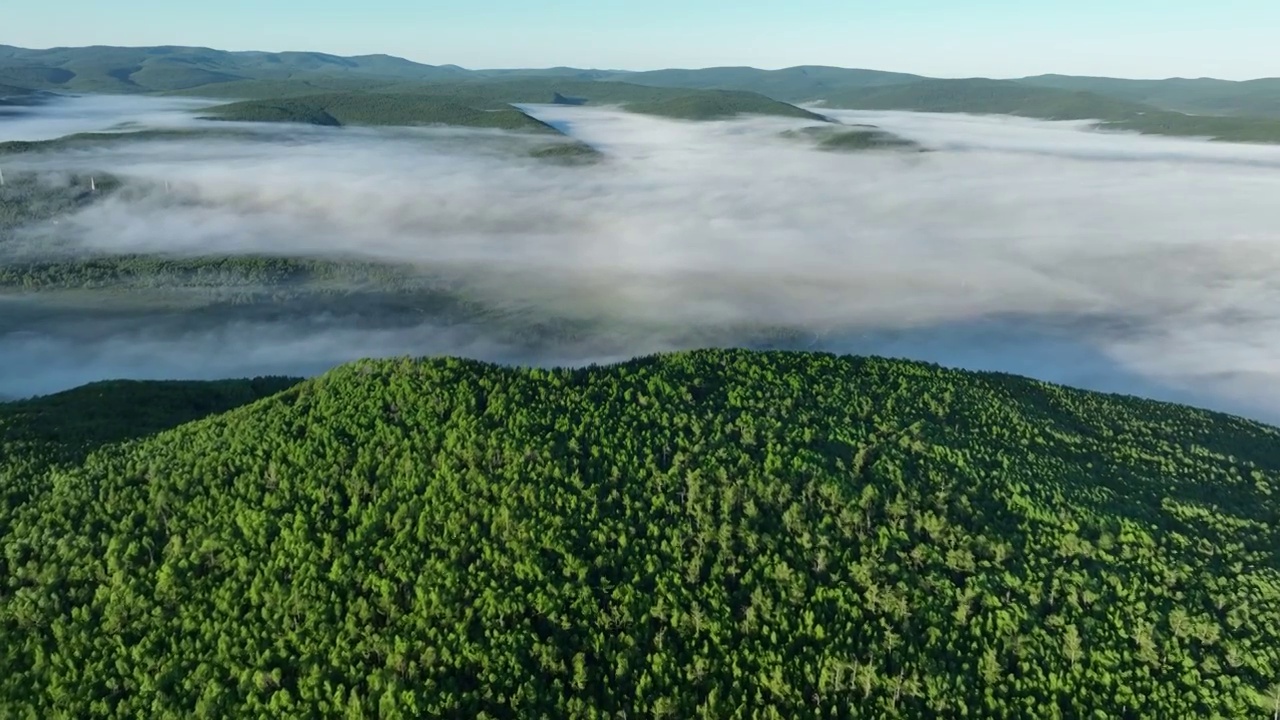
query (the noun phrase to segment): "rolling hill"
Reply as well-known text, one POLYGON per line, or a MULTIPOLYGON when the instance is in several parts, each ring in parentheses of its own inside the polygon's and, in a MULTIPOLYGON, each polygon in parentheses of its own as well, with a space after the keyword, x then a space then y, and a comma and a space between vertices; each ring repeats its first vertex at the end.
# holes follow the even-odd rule
MULTIPOLYGON (((1193 114, 1257 117, 1280 117, 1280 79, 1230 81, 1207 78, 1191 79, 1137 80, 1057 75, 1043 75, 1012 80, 1027 87, 1086 93, 1155 109, 1193 114)), ((856 98, 859 91, 906 85, 932 79, 916 75, 870 70, 814 66, 800 66, 777 70, 764 70, 746 67, 665 70, 601 75, 598 79, 659 86, 753 91, 787 102, 806 103, 850 94, 856 98)), ((942 83, 971 84, 975 81, 993 82, 985 79, 937 80, 942 83)), ((1050 96, 1042 94, 1025 98, 1034 102, 1046 102, 1050 96)), ((1093 99, 1087 101, 1101 108, 1101 101, 1093 99)), ((1015 97, 1006 97, 1004 102, 1014 101, 1015 97)))
POLYGON ((251 135, 229 128, 204 129, 168 128, 106 132, 97 132, 75 133, 48 140, 16 141, 0 141, 0 156, 42 152, 51 152, 67 150, 84 149, 106 145, 143 141, 206 138, 225 138, 250 139, 251 135))
POLYGON ((791 139, 803 140, 812 143, 819 149, 834 152, 859 152, 869 150, 913 150, 920 151, 924 149, 920 144, 885 131, 875 126, 826 125, 786 131, 781 136, 791 139))
POLYGON ((741 114, 753 114, 800 118, 825 121, 826 117, 753 92, 716 90, 694 90, 658 87, 622 82, 530 77, 516 79, 482 79, 464 83, 442 84, 405 83, 375 88, 373 93, 418 93, 451 98, 478 107, 506 107, 512 104, 543 104, 559 102, 563 104, 602 106, 617 106, 630 111, 682 119, 720 119, 741 114))
POLYGON ((606 76, 600 79, 624 81, 633 84, 696 89, 719 89, 755 92, 786 102, 802 102, 814 100, 832 92, 857 88, 900 84, 925 79, 917 75, 879 71, 818 66, 799 66, 778 70, 763 70, 747 67, 724 67, 686 70, 676 69, 628 73, 606 76))
POLYGON ((696 93, 680 95, 653 101, 628 103, 623 106, 628 111, 685 120, 715 120, 732 118, 742 115, 764 115, 799 118, 823 122, 830 122, 825 116, 753 93, 723 90, 704 90, 696 93))
POLYGON ((78 92, 133 93, 191 90, 195 88, 245 80, 305 80, 337 77, 431 80, 443 81, 456 80, 468 73, 459 68, 429 66, 385 55, 346 57, 310 52, 232 52, 196 47, 115 47, 101 46, 74 48, 29 49, 0 45, 0 83, 36 89, 78 92))
POLYGON ((1190 79, 1136 80, 1095 77, 1080 77, 1056 75, 1021 78, 1018 82, 1037 86, 1087 92, 1144 103, 1163 109, 1193 114, 1267 117, 1280 117, 1280 79, 1273 78, 1244 81, 1229 81, 1207 78, 1190 79))
POLYGON ((1099 120, 1101 128, 1159 135, 1201 137, 1223 141, 1269 143, 1280 143, 1280 119, 1225 116, 1190 115, 1090 92, 1036 87, 1013 81, 978 79, 962 80, 924 80, 906 84, 848 90, 823 98, 823 106, 848 109, 897 110, 944 113, 998 114, 1053 120, 1099 120))
POLYGON ((474 107, 447 99, 423 95, 376 93, 335 93, 278 100, 253 100, 219 106, 206 111, 211 118, 233 121, 278 122, 292 122, 331 126, 366 125, 410 126, 415 125, 445 125, 552 133, 557 132, 549 126, 513 108, 491 109, 474 107))
POLYGON ((1009 81, 978 79, 962 80, 923 80, 904 84, 847 90, 820 98, 827 105, 840 108, 886 110, 906 110, 947 113, 958 112, 1017 115, 1058 120, 1094 119, 1099 120, 1128 120, 1154 109, 1143 105, 1083 92, 1074 92, 1028 86, 1009 81))
POLYGON ((221 413, 275 394, 302 381, 288 378, 257 378, 250 380, 196 382, 174 381, 110 381, 94 383, 69 391, 39 398, 0 403, 0 447, 5 449, 4 470, 13 470, 12 461, 37 459, 45 463, 77 462, 100 447, 154 434, 196 420, 221 413))
MULTIPOLYGON (((247 101, 214 108, 214 115, 223 119, 303 122, 325 125, 364 124, 398 125, 433 122, 484 127, 522 128, 528 124, 513 116, 515 104, 550 104, 573 97, 571 104, 614 105, 629 111, 681 119, 701 120, 722 119, 744 114, 768 115, 826 121, 825 116, 751 92, 713 90, 694 91, 594 81, 558 81, 538 77, 518 80, 484 81, 454 84, 429 84, 403 83, 373 87, 361 92, 311 94, 284 92, 279 99, 247 101)), ((283 84, 271 82, 273 89, 283 84)))
POLYGON ((284 379, 208 392, 200 385, 117 384, 0 407, 0 569, 0 703, 18 715, 602 716, 1254 717, 1273 712, 1268 690, 1280 675, 1279 430, 1231 417, 1138 399, 1076 391, 1011 376, 957 372, 917 363, 814 354, 700 350, 576 370, 514 369, 455 359, 363 361, 296 385, 284 379))
MULTIPOLYGON (((732 67, 634 72, 569 68, 470 70, 451 65, 426 65, 386 55, 343 57, 313 52, 230 52, 194 47, 94 47, 33 50, 0 45, 0 89, 86 92, 175 94, 234 100, 277 100, 321 94, 362 92, 467 96, 465 105, 550 102, 557 93, 679 118, 720 118, 739 112, 734 106, 756 108, 742 111, 797 116, 787 104, 824 102, 834 108, 1013 114, 1046 119, 1097 119, 1118 124, 1113 128, 1155 134, 1201 136, 1230 141, 1280 142, 1280 78, 1240 82, 1207 79, 1132 80, 1049 75, 1012 80, 968 79, 931 79, 911 74, 807 65, 778 70, 732 67), (688 91, 730 91, 756 94, 729 102, 725 97, 695 96, 688 91)), ((280 110, 276 117, 297 116, 308 122, 328 123, 323 114, 280 110)))

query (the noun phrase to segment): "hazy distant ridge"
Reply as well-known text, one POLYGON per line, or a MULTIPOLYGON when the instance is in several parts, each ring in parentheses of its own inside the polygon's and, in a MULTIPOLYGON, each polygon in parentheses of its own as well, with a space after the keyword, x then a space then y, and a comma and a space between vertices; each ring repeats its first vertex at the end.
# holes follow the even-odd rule
POLYGON ((243 99, 292 97, 333 92, 419 92, 439 84, 471 86, 491 95, 500 86, 502 102, 551 102, 556 93, 603 102, 649 103, 649 109, 676 116, 708 119, 745 112, 796 116, 794 111, 756 99, 642 97, 642 87, 756 93, 774 101, 793 104, 822 103, 831 108, 889 109, 1019 115, 1047 119, 1095 119, 1121 130, 1253 142, 1280 142, 1280 78, 1238 82, 1212 79, 1131 80, 1048 75, 1010 80, 927 78, 913 74, 819 66, 764 70, 748 67, 726 67, 635 72, 570 68, 470 70, 453 65, 427 65, 388 55, 339 56, 314 52, 231 52, 206 48, 169 46, 141 48, 94 47, 35 50, 0 45, 0 96, 31 90, 114 93, 170 93, 243 99), (626 91, 608 87, 625 82, 626 91))

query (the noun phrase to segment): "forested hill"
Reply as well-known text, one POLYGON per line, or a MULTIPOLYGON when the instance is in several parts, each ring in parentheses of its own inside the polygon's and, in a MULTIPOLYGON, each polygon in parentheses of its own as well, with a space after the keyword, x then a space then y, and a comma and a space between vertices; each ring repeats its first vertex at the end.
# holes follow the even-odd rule
POLYGON ((1186 407, 1076 391, 1015 377, 949 371, 916 363, 815 354, 702 351, 644 358, 617 366, 558 371, 514 369, 455 359, 358 362, 230 412, 60 461, 0 509, 0 705, 16 716, 583 717, 1271 717, 1280 669, 1279 430, 1186 407))
POLYGON ((355 125, 445 125, 501 129, 545 133, 556 133, 553 128, 512 107, 478 107, 424 95, 379 93, 334 93, 296 98, 246 101, 213 107, 208 111, 213 118, 232 121, 289 122, 334 126, 355 125))

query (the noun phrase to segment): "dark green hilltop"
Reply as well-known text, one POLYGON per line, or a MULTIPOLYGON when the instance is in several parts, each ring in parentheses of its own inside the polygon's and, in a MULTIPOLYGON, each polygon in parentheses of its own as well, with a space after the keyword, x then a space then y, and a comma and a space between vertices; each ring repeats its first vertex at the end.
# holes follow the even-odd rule
POLYGON ((951 371, 912 362, 801 353, 698 350, 576 370, 515 369, 456 359, 362 361, 305 382, 279 378, 217 383, 108 383, 0 407, 0 705, 13 717, 853 717, 1270 717, 1280 668, 1280 429, 1171 404, 1077 391, 1012 376, 951 371))
POLYGON ((553 128, 511 107, 498 108, 476 107, 458 102, 424 95, 377 93, 336 93, 272 100, 252 100, 214 107, 206 111, 211 118, 230 121, 291 122, 328 126, 365 125, 409 126, 416 125, 447 125, 548 133, 556 133, 553 128))
POLYGON ((923 147, 916 143, 870 125, 850 126, 841 124, 815 126, 782 132, 782 136, 790 139, 808 141, 820 149, 832 152, 859 152, 869 150, 909 150, 924 151, 923 147))

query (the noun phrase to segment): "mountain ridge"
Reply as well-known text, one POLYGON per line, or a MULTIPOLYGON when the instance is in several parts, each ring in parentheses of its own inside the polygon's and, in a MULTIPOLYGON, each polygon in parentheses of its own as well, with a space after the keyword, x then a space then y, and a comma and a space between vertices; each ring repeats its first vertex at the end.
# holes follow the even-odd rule
MULTIPOLYGON (((419 92, 442 85, 474 84, 481 93, 504 83, 512 90, 506 102, 548 102, 556 91, 566 96, 589 97, 572 86, 622 83, 632 88, 654 88, 753 93, 771 101, 795 106, 825 102, 828 107, 1022 115, 1042 119, 1093 119, 1109 129, 1237 142, 1280 143, 1280 78, 1239 81, 1204 79, 1135 80, 1047 75, 1016 79, 932 78, 906 73, 812 65, 766 71, 744 66, 644 71, 612 71, 571 68, 470 70, 454 65, 428 65, 381 53, 346 57, 315 52, 224 51, 197 47, 165 46, 134 48, 107 46, 34 50, 0 45, 0 86, 56 92, 152 93, 226 98, 233 100, 272 99, 335 92, 419 92), (514 86, 522 83, 538 88, 539 99, 514 86)), ((716 100, 704 97, 683 105, 664 99, 657 105, 665 115, 722 117, 716 100)), ((800 115, 788 108, 774 107, 769 114, 800 115)), ((742 99, 741 107, 763 106, 760 100, 742 99)), ((627 102, 654 103, 633 96, 627 102)))
MULTIPOLYGON (((157 419, 154 434, 43 462, 20 449, 0 455, 0 702, 31 714, 477 716, 723 716, 770 710, 783 717, 998 716, 1244 717, 1261 707, 1280 669, 1280 509, 1273 494, 1280 471, 1280 429, 1193 408, 1070 389, 1007 375, 946 370, 924 363, 814 353, 702 350, 577 369, 511 368, 456 358, 362 360, 293 386, 284 378, 263 387, 227 386, 220 402, 235 408, 177 425, 157 419)), ((115 403, 163 387, 119 385, 115 403)))

